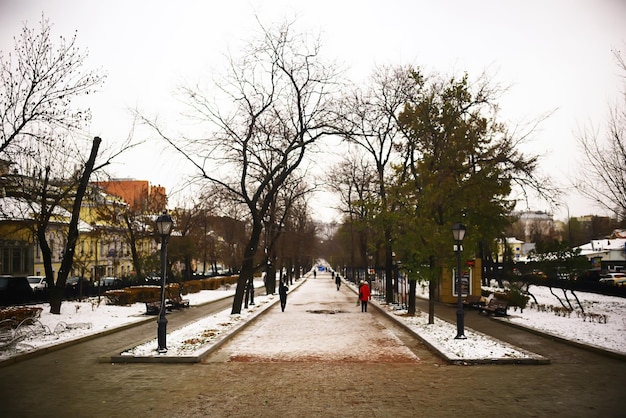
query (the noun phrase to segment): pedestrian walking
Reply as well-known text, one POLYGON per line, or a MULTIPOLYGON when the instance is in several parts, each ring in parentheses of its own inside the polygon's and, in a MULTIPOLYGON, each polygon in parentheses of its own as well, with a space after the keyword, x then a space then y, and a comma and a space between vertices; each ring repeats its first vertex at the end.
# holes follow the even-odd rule
POLYGON ((314 279, 316 279, 316 270, 314 269, 313 271, 314 279))
POLYGON ((337 274, 335 277, 335 281, 337 289, 338 292, 340 289, 341 283, 341 279, 339 275, 337 274))
POLYGON ((370 288, 367 282, 363 281, 361 281, 361 285, 359 287, 359 299, 361 306, 361 311, 363 312, 367 312, 367 309, 368 301, 371 300, 371 295, 370 288))
POLYGON ((282 312, 284 312, 286 305, 288 288, 286 284, 283 280, 281 280, 279 286, 279 294, 281 309, 282 312))

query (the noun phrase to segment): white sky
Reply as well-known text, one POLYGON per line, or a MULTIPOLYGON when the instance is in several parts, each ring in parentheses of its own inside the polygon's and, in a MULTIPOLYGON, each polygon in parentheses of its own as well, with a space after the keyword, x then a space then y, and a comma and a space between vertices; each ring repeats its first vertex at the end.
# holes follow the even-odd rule
MULTIPOLYGON (((184 82, 210 79, 214 71, 222 71, 223 57, 229 50, 236 54, 239 42, 245 42, 258 27, 254 15, 267 25, 293 19, 302 30, 322 33, 324 54, 347 67, 350 79, 361 80, 377 65, 410 63, 445 74, 467 72, 474 78, 486 69, 495 81, 511 88, 500 101, 503 119, 513 125, 526 123, 556 109, 555 114, 536 131, 527 150, 543 154, 542 169, 564 186, 582 164, 577 154, 576 135, 582 128, 591 126, 602 131, 610 104, 615 103, 623 86, 611 50, 626 48, 626 0, 488 0, 476 1, 452 0, 320 1, 238 0, 225 2, 144 0, 95 2, 76 0, 0 0, 0 48, 5 54, 13 49, 13 37, 18 35, 25 20, 32 27, 39 21, 42 11, 54 25, 52 33, 69 37, 77 30, 79 45, 89 50, 89 66, 102 68, 108 76, 102 92, 92 97, 89 103, 94 117, 90 135, 101 136, 108 146, 125 139, 132 126, 128 109, 137 107, 164 119, 174 118, 183 107, 171 98, 172 91, 184 82)), ((153 142, 127 154, 111 171, 114 176, 143 179, 165 186, 170 193, 181 189, 185 167, 167 152, 163 144, 153 142)), ((573 193, 565 202, 571 215, 601 213, 573 193)), ((548 210, 546 205, 538 202, 529 209, 548 210)), ((171 197, 173 202, 184 197, 185 191, 171 197)), ((320 209, 319 216, 331 216, 332 212, 320 209)), ((135 139, 144 139, 145 131, 138 131, 135 139)), ((560 218, 567 216, 565 209, 555 214, 560 218)))

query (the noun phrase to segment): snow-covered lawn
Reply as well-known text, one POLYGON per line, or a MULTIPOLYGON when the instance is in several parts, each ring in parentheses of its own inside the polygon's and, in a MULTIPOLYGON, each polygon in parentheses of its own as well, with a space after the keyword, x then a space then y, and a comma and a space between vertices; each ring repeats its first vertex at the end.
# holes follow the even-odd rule
POLYGON ((567 291, 567 299, 561 289, 553 289, 554 296, 547 287, 531 286, 529 290, 537 300, 536 304, 532 299, 524 313, 509 308, 509 317, 504 320, 566 339, 588 345, 596 346, 608 350, 626 354, 626 299, 584 292, 575 292, 584 312, 581 310, 571 292, 567 291), (569 312, 570 304, 574 311, 569 312))
MULTIPOLYGON (((556 315, 553 307, 561 307, 559 300, 545 288, 532 286, 530 290, 537 299, 537 305, 522 312, 509 309, 509 317, 503 320, 539 330, 567 339, 626 354, 626 299, 581 292, 575 292, 586 312, 596 314, 583 317, 574 313, 563 316, 556 315), (606 317, 606 323, 597 320, 606 317)), ((38 305, 43 308, 40 320, 41 327, 11 350, 0 351, 0 361, 22 353, 58 344, 143 320, 155 320, 155 316, 145 317, 145 304, 136 304, 129 306, 113 306, 91 300, 84 302, 64 302, 61 315, 50 315, 47 304, 38 305)), ((387 309, 432 345, 452 359, 464 360, 491 359, 523 359, 533 355, 465 327, 466 340, 455 340, 456 325, 437 319, 433 325, 427 325, 427 313, 419 313, 414 317, 407 317, 404 312, 382 304, 382 308, 387 309)), ((276 302, 276 295, 260 295, 255 297, 256 305, 238 315, 230 315, 230 309, 207 317, 183 329, 170 331, 167 338, 168 348, 167 356, 186 356, 206 349, 240 324, 253 317, 270 304, 276 302)), ((232 295, 235 287, 228 289, 214 290, 185 295, 193 306, 232 295)), ((156 339, 130 350, 124 355, 137 356, 156 355, 156 339)), ((574 298, 569 295, 569 301, 575 302, 574 298)))
MULTIPOLYGON (((585 316, 580 310, 572 293, 567 290, 567 299, 561 289, 553 289, 553 295, 548 287, 531 286, 529 292, 536 297, 523 312, 511 308, 507 309, 509 316, 498 320, 509 322, 568 340, 622 354, 626 354, 626 299, 585 292, 574 292, 584 310, 585 316), (569 308, 568 299, 575 311, 566 314, 561 301, 569 308)), ((436 318, 434 325, 427 325, 427 313, 418 312, 416 316, 401 318, 418 334, 450 358, 461 360, 500 358, 526 358, 516 352, 516 348, 501 343, 465 327, 466 340, 456 340, 456 326, 436 318)), ((419 296, 427 298, 427 286, 418 286, 419 296)), ((388 310, 400 316, 405 315, 406 310, 394 310, 390 306, 388 310)), ((501 291, 504 289, 488 288, 492 291, 501 291)))

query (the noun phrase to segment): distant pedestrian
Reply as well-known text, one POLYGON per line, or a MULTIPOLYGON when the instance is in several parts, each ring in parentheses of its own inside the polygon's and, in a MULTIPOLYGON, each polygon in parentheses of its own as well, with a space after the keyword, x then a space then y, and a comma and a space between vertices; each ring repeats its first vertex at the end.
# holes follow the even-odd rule
POLYGON ((335 272, 333 271, 332 270, 331 275, 332 280, 335 280, 335 272))
POLYGON ((315 269, 313 270, 314 280, 316 277, 316 270, 315 269))
POLYGON ((339 275, 337 274, 335 277, 335 281, 337 289, 338 292, 340 289, 341 283, 341 279, 339 275))
POLYGON ((367 312, 367 308, 368 302, 371 298, 370 288, 367 282, 363 281, 361 281, 361 285, 359 287, 359 299, 361 306, 362 313, 363 312, 367 312))
POLYGON ((281 280, 279 286, 279 294, 281 309, 282 312, 284 312, 286 305, 288 288, 286 284, 283 280, 281 280))

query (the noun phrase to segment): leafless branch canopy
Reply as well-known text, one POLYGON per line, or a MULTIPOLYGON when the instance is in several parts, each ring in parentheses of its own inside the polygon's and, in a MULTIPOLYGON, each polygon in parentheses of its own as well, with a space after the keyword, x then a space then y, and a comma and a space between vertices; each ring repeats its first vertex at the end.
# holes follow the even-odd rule
POLYGON ((91 118, 89 110, 76 108, 72 105, 77 97, 92 93, 103 81, 104 77, 94 70, 82 70, 87 55, 76 44, 76 34, 69 41, 60 36, 58 45, 54 44, 51 32, 51 25, 43 16, 39 27, 35 29, 24 27, 20 37, 15 40, 15 51, 6 56, 0 52, 0 154, 12 156, 23 154, 31 154, 33 144, 42 143, 59 148, 65 146, 57 141, 59 136, 54 130, 73 131, 80 130, 91 118))
MULTIPOLYGON (((626 88, 622 93, 621 102, 610 108, 610 114, 605 136, 601 138, 598 133, 589 128, 579 136, 578 141, 584 157, 584 163, 578 176, 578 189, 581 193, 599 206, 615 214, 622 220, 626 215, 626 88)), ((624 56, 618 51, 614 52, 616 62, 625 78, 626 76, 626 62, 624 56)))

